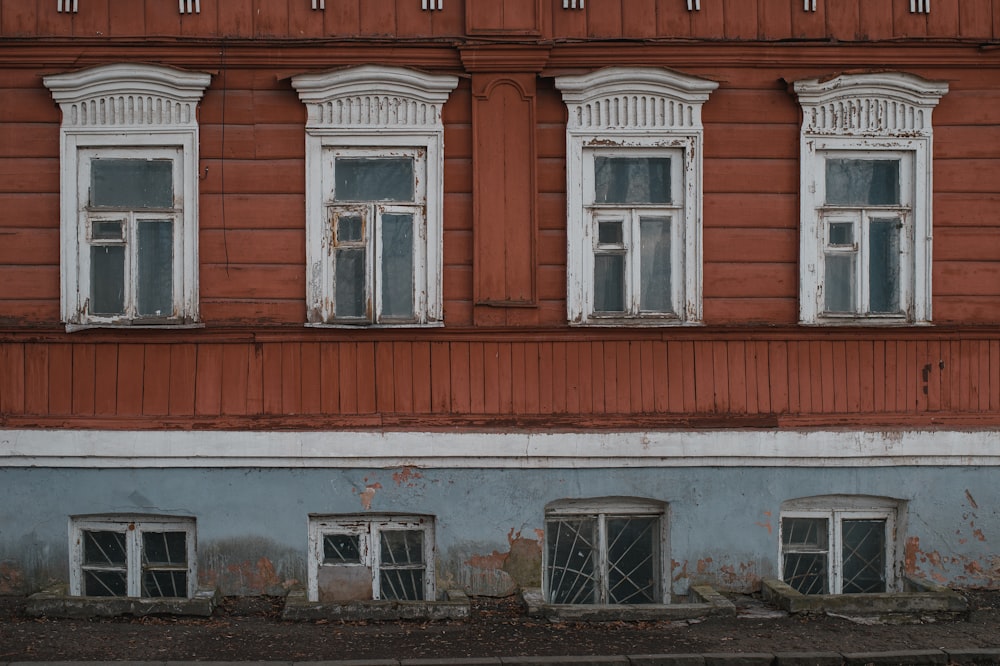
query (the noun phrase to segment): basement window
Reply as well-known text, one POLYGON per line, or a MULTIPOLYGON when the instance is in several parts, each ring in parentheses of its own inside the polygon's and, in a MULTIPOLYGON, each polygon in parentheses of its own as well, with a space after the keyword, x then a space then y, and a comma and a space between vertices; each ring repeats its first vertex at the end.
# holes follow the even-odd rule
POLYGON ((829 499, 813 498, 793 502, 782 508, 780 526, 780 564, 782 580, 800 593, 810 595, 883 593, 897 591, 896 559, 897 509, 895 501, 878 498, 834 497, 829 499))
POLYGON ((191 517, 174 517, 138 515, 88 515, 70 517, 70 549, 71 559, 70 592, 72 596, 95 597, 170 598, 192 598, 197 586, 195 519, 191 517))
POLYGON ((309 515, 308 597, 311 602, 378 600, 415 601, 433 601, 435 597, 434 558, 434 517, 425 515, 367 514, 349 515, 309 515))
POLYGON ((548 604, 664 604, 669 597, 665 590, 666 524, 664 503, 650 500, 614 497, 585 500, 561 500, 546 507, 544 583, 548 604))

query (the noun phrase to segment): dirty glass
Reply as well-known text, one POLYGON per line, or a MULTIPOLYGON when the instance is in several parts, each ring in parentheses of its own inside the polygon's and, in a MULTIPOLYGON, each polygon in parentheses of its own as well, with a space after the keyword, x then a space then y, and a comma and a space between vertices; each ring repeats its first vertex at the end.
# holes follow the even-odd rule
POLYGON ((183 571, 146 571, 142 578, 142 584, 141 597, 187 597, 187 573, 183 571))
POLYGON ((873 593, 886 592, 885 542, 886 520, 842 520, 842 551, 843 593, 873 593))
POLYGON ((595 178, 595 204, 668 204, 672 203, 671 190, 671 157, 604 157, 598 156, 594 158, 595 178))
POLYGON ((335 170, 335 201, 365 201, 414 202, 414 169, 413 158, 407 157, 379 158, 341 157, 336 159, 335 170))
POLYGON ((111 566, 126 565, 126 538, 124 532, 100 531, 83 531, 84 545, 84 565, 111 566))
POLYGON ((348 534, 324 534, 323 539, 323 564, 361 564, 360 543, 360 536, 348 534))
POLYGON ((829 245, 834 246, 852 246, 854 242, 854 224, 851 222, 833 222, 829 224, 829 245))
POLYGON ((546 522, 547 571, 548 597, 550 603, 565 604, 584 604, 599 602, 596 575, 597 521, 593 518, 550 520, 546 522))
POLYGON ((335 316, 339 318, 358 318, 367 316, 365 295, 366 253, 365 248, 337 248, 335 255, 335 316))
POLYGON ((782 529, 783 573, 784 581, 802 594, 829 594, 828 565, 828 518, 801 518, 783 518, 781 522, 782 529))
POLYGON ((671 221, 669 217, 640 217, 640 311, 664 313, 673 311, 672 300, 671 269, 671 221))
POLYGON ((93 221, 91 234, 92 240, 123 240, 123 222, 117 220, 111 221, 106 220, 102 221, 93 221))
POLYGON ((422 600, 424 596, 424 534, 422 530, 381 530, 380 535, 380 586, 382 599, 403 600, 422 600))
POLYGON ((83 592, 84 596, 127 596, 127 576, 125 571, 108 571, 84 570, 83 592))
POLYGON ((900 236, 901 224, 897 218, 873 219, 870 224, 870 260, 869 273, 870 295, 870 310, 874 313, 896 313, 900 311, 900 236))
POLYGON ((382 270, 381 281, 381 308, 383 317, 409 318, 413 317, 414 305, 413 274, 414 268, 413 245, 413 214, 393 214, 385 213, 382 217, 381 236, 382 270))
POLYGON ((656 545, 658 541, 658 519, 651 517, 622 517, 607 519, 608 603, 619 604, 655 603, 659 601, 656 559, 656 545))
POLYGON ((855 254, 827 254, 825 258, 825 280, 824 284, 825 296, 825 311, 831 313, 852 313, 856 311, 856 267, 855 254))
POLYGON ((167 566, 186 565, 187 560, 186 533, 181 531, 173 531, 169 532, 143 532, 143 566, 167 566))
POLYGON ((173 313, 173 222, 169 220, 142 220, 137 223, 137 310, 139 316, 170 317, 173 313))
POLYGON ((599 312, 622 312, 625 308, 625 286, 624 282, 625 258, 623 254, 597 254, 594 258, 594 311, 599 312))
POLYGON ((125 282, 124 268, 125 264, 125 247, 121 245, 91 245, 90 275, 90 305, 89 309, 92 314, 105 315, 120 315, 125 313, 125 300, 124 296, 125 282))
POLYGON ((598 243, 602 245, 613 245, 620 246, 623 242, 623 221, 619 220, 613 220, 609 221, 602 221, 598 222, 598 243))
POLYGON ((90 206, 97 207, 136 209, 165 208, 173 208, 173 161, 164 159, 158 160, 136 159, 93 159, 91 165, 90 206))
POLYGON ((826 159, 826 203, 832 205, 862 206, 871 205, 900 205, 900 160, 835 159, 826 159))
POLYGON ((337 216, 336 237, 337 243, 359 242, 363 240, 363 223, 361 215, 342 215, 337 216))

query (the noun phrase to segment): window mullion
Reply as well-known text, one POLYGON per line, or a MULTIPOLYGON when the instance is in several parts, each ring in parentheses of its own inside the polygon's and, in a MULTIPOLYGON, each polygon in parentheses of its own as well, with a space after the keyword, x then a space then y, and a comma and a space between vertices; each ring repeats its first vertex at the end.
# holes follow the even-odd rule
POLYGON ((858 229, 858 243, 859 247, 857 255, 857 287, 860 293, 857 294, 858 301, 858 311, 860 315, 865 316, 871 314, 871 298, 870 231, 871 211, 867 209, 862 209, 859 216, 858 229))
POLYGON ((141 597, 141 582, 143 574, 142 567, 142 550, 141 531, 138 526, 133 523, 129 523, 126 527, 127 561, 128 561, 127 584, 128 596, 133 597, 141 597))
POLYGON ((372 599, 381 599, 381 578, 379 574, 381 567, 381 537, 378 528, 373 524, 369 524, 360 534, 359 544, 360 558, 361 562, 370 569, 372 578, 372 599))
POLYGON ((603 604, 608 604, 608 548, 606 522, 607 518, 606 514, 599 514, 597 522, 598 536, 597 542, 598 546, 596 556, 597 559, 596 564, 598 603, 603 604))
POLYGON ((625 256, 626 266, 626 278, 625 282, 627 310, 626 314, 633 316, 638 315, 640 311, 641 278, 640 255, 639 257, 641 237, 639 226, 640 210, 633 208, 628 211, 626 218, 625 256))
POLYGON ((370 320, 374 323, 380 323, 382 314, 382 298, 381 289, 382 267, 382 245, 380 235, 384 206, 376 204, 368 205, 368 219, 365 224, 366 240, 367 273, 365 289, 366 301, 371 309, 370 320))
POLYGON ((828 558, 828 564, 830 571, 830 593, 835 594, 840 594, 843 588, 842 571, 842 543, 841 516, 840 512, 831 512, 828 528, 828 540, 830 551, 828 558))

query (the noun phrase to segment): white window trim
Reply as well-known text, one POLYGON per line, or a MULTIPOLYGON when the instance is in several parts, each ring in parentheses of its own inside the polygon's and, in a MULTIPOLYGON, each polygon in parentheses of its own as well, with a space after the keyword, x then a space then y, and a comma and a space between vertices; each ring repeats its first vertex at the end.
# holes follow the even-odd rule
POLYGON ((324 183, 324 153, 329 149, 369 149, 372 155, 400 149, 424 150, 425 166, 423 189, 426 199, 424 236, 414 239, 424 246, 415 253, 415 320, 406 322, 364 323, 367 327, 390 327, 439 325, 443 318, 443 203, 444 137, 441 108, 459 81, 456 76, 427 74, 404 68, 367 65, 332 72, 303 74, 293 77, 291 81, 307 109, 305 148, 306 158, 306 196, 307 326, 355 327, 359 324, 338 321, 335 317, 333 264, 330 260, 330 234, 324 183))
POLYGON ((210 81, 210 75, 145 64, 111 64, 66 74, 47 76, 42 80, 61 109, 60 156, 61 315, 69 331, 83 327, 135 325, 144 328, 142 319, 92 317, 87 312, 88 295, 83 291, 80 271, 89 265, 89 259, 80 255, 88 250, 81 242, 79 225, 86 208, 86 193, 80 191, 81 150, 103 151, 171 148, 180 149, 180 191, 174 191, 180 218, 175 231, 175 248, 179 247, 180 272, 174 275, 174 306, 177 317, 170 319, 167 325, 190 325, 198 322, 198 195, 199 133, 197 105, 210 81))
POLYGON ((373 600, 380 600, 380 533, 383 529, 394 530, 423 530, 424 564, 424 602, 432 602, 436 599, 435 560, 436 555, 435 538, 435 521, 433 516, 412 514, 309 514, 308 521, 307 594, 310 602, 319 602, 319 571, 322 566, 333 566, 346 567, 371 565, 373 600), (351 534, 360 536, 360 550, 362 563, 357 565, 346 564, 324 565, 324 547, 323 538, 325 534, 351 534))
POLYGON ((555 82, 569 111, 567 126, 567 318, 572 325, 646 325, 697 324, 702 318, 702 180, 703 128, 700 109, 718 83, 658 68, 615 68, 604 69, 585 75, 556 77, 555 82), (673 274, 682 278, 674 281, 676 315, 672 317, 635 315, 615 318, 593 316, 593 242, 585 183, 588 153, 606 150, 643 152, 660 149, 677 151, 683 158, 683 182, 678 186, 683 195, 681 219, 675 219, 673 237, 678 248, 673 256, 682 258, 683 265, 672 267, 673 274))
MULTIPOLYGON (((546 532, 543 541, 543 573, 542 588, 547 601, 553 603, 549 597, 550 591, 548 541, 548 522, 552 519, 590 517, 599 520, 599 545, 595 563, 598 572, 598 581, 602 588, 607 587, 603 576, 607 568, 606 518, 626 516, 645 517, 656 517, 659 522, 659 533, 655 544, 659 550, 654 555, 658 568, 659 587, 657 591, 660 600, 657 605, 670 604, 670 572, 667 564, 670 560, 668 516, 668 506, 665 502, 640 498, 620 497, 563 499, 548 504, 545 509, 544 521, 546 532)), ((616 606, 616 604, 586 604, 590 606, 603 605, 616 606)))
POLYGON ((800 147, 800 322, 804 324, 918 324, 931 322, 933 208, 932 111, 949 87, 944 83, 927 81, 910 74, 889 72, 838 76, 828 79, 812 79, 795 82, 794 89, 803 110, 800 147), (825 177, 824 158, 832 153, 841 152, 885 153, 908 156, 912 171, 909 251, 906 268, 910 275, 902 289, 904 316, 824 315, 822 287, 823 241, 823 187, 816 184, 825 177))
POLYGON ((783 531, 785 518, 826 518, 828 531, 827 538, 827 572, 830 594, 840 594, 843 586, 842 565, 842 521, 847 520, 886 520, 885 549, 885 568, 886 592, 900 592, 903 578, 897 553, 901 552, 899 542, 901 537, 904 517, 904 502, 878 497, 844 495, 804 498, 783 503, 779 520, 778 547, 778 561, 779 579, 785 581, 783 531))
POLYGON ((185 532, 187 575, 186 598, 193 598, 197 589, 197 564, 196 519, 188 516, 166 516, 135 514, 71 515, 69 522, 70 596, 83 596, 84 543, 83 531, 123 532, 126 536, 127 558, 127 598, 141 598, 142 572, 142 533, 159 531, 185 532))

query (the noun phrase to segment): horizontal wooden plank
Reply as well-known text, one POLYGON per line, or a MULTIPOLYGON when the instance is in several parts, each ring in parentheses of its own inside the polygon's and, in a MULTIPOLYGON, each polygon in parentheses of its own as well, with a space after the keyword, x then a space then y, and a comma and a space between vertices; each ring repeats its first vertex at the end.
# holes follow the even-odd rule
POLYGON ((738 297, 759 298, 798 298, 798 268, 796 263, 789 264, 767 263, 744 263, 740 264, 726 263, 706 263, 704 267, 704 281, 703 290, 706 298, 734 298, 738 297))
MULTIPOLYGON (((50 157, 59 153, 59 130, 56 125, 50 124, 19 122, 6 122, 0 121, 0 157, 7 158, 30 157, 50 157)), ((1 96, 10 91, 0 91, 1 96)))
POLYGON ((1000 296, 1000 261, 985 262, 981 261, 935 261, 933 280, 935 293, 943 295, 978 296, 1000 296))
POLYGON ((259 265, 280 264, 302 265, 305 261, 305 231, 289 229, 269 230, 260 229, 252 230, 238 229, 220 230, 204 230, 200 235, 200 261, 204 264, 255 264, 259 265))
POLYGON ((936 225, 933 246, 933 255, 936 262, 951 261, 1000 261, 1000 227, 953 227, 936 225))
POLYGON ((0 300, 4 297, 17 300, 34 299, 59 299, 59 265, 31 266, 22 266, 0 265, 0 300))
POLYGON ((201 275, 200 290, 203 298, 211 298, 260 299, 264 298, 287 299, 304 299, 305 289, 305 263, 296 266, 269 265, 265 266, 257 265, 252 266, 211 264, 201 266, 201 275))
POLYGON ((0 227, 0 265, 33 265, 54 266, 59 267, 59 229, 17 229, 0 227))
POLYGON ((225 195, 204 193, 200 196, 199 225, 202 229, 304 229, 305 203, 304 193, 288 194, 263 194, 255 193, 235 194, 229 191, 225 195))
POLYGON ((798 262, 799 240, 797 230, 782 228, 710 227, 703 230, 703 256, 705 263, 728 262, 736 264, 741 263, 787 263, 794 264, 798 262))

